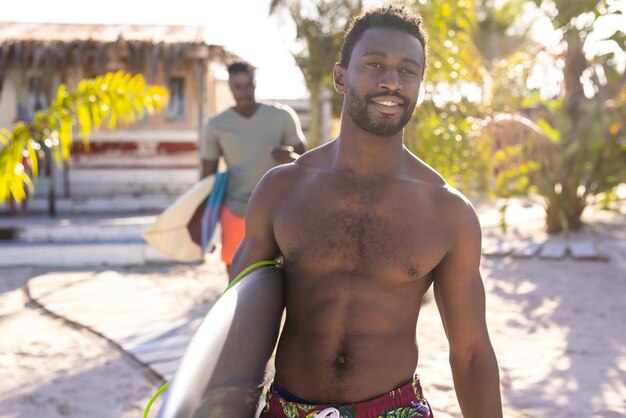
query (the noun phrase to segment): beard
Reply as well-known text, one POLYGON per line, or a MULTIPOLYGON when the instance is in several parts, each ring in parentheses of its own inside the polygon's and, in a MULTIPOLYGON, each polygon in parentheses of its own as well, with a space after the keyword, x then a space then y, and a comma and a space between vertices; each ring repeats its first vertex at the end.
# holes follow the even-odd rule
POLYGON ((351 86, 348 86, 348 114, 360 128, 369 133, 379 136, 387 137, 395 135, 402 130, 411 119, 416 103, 410 103, 406 97, 394 92, 386 93, 370 93, 360 97, 351 86), (400 115, 400 119, 395 123, 391 117, 380 116, 377 120, 368 113, 368 105, 374 97, 393 96, 402 100, 402 107, 404 112, 400 115))

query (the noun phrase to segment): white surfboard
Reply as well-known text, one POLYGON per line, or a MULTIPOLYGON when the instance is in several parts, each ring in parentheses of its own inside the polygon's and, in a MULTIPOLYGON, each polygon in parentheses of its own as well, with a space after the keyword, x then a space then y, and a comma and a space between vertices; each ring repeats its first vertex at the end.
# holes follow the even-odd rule
POLYGON ((192 340, 171 383, 164 393, 166 398, 157 417, 162 418, 190 418, 194 417, 213 418, 221 417, 244 418, 254 418, 261 393, 265 370, 277 342, 284 306, 284 280, 282 268, 269 267, 251 272, 223 294, 211 308, 192 340))
POLYGON ((204 204, 211 193, 215 184, 216 176, 212 175, 203 179, 182 195, 158 217, 154 223, 144 230, 143 237, 148 243, 176 261, 183 262, 197 262, 205 259, 201 241, 191 235, 189 229, 190 222, 197 223, 198 235, 201 231, 200 220, 197 215, 200 206, 204 204))

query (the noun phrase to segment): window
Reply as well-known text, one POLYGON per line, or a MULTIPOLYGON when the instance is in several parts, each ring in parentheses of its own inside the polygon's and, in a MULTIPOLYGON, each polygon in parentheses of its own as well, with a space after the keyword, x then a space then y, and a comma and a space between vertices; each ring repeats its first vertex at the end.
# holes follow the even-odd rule
POLYGON ((19 120, 24 121, 31 121, 35 112, 39 110, 45 110, 48 106, 48 100, 43 85, 42 77, 36 76, 32 76, 28 78, 27 86, 20 88, 20 93, 18 96, 18 104, 17 115, 19 120))
POLYGON ((185 120, 185 79, 181 77, 173 77, 169 79, 168 87, 170 93, 170 97, 167 109, 165 111, 165 118, 168 120, 185 120))

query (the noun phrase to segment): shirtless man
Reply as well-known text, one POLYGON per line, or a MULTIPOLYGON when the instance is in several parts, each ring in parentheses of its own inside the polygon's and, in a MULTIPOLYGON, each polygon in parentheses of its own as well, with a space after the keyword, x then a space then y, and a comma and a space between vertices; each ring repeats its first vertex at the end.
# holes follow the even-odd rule
POLYGON ((384 416, 394 410, 397 416, 432 416, 415 373, 418 360, 416 324, 423 296, 431 284, 450 345, 450 360, 457 396, 464 418, 502 417, 497 363, 485 323, 485 295, 479 268, 481 240, 480 224, 471 205, 460 193, 447 185, 441 176, 406 149, 402 143, 403 128, 412 116, 425 68, 425 40, 419 17, 404 8, 390 6, 369 11, 354 20, 344 42, 341 60, 334 69, 335 88, 344 98, 340 135, 335 141, 307 153, 293 163, 270 170, 255 189, 247 212, 245 238, 235 254, 232 277, 254 262, 283 256, 286 282, 286 320, 277 350, 275 379, 261 417, 323 416, 337 417, 384 416))

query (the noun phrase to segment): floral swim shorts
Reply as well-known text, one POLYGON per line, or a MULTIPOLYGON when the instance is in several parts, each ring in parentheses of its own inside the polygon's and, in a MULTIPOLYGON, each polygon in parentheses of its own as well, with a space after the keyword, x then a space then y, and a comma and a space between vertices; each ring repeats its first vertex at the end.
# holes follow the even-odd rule
POLYGON ((266 398, 266 405, 259 418, 375 418, 400 417, 404 418, 415 417, 432 418, 433 414, 429 404, 424 397, 419 379, 417 375, 412 381, 402 386, 371 400, 351 404, 331 405, 315 405, 300 401, 289 400, 272 386, 268 391, 266 398))

